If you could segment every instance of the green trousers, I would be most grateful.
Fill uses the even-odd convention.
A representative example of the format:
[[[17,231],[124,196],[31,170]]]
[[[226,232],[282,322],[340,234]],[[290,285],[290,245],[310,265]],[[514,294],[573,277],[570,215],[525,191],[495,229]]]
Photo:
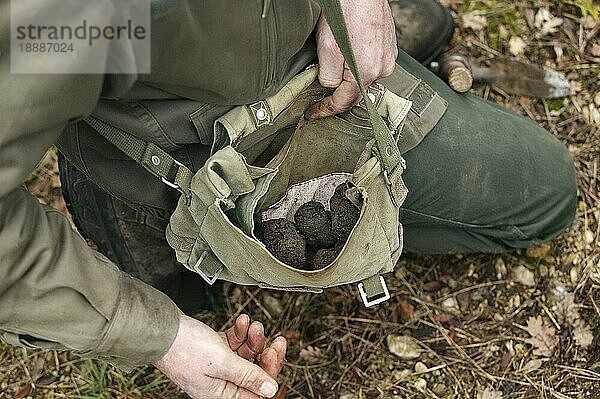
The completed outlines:
[[[431,85],[449,104],[445,115],[436,126],[415,149],[405,154],[408,167],[404,175],[409,193],[401,211],[401,220],[405,228],[405,247],[408,251],[430,253],[500,252],[516,248],[530,247],[555,237],[566,229],[574,218],[576,207],[576,180],[573,162],[565,146],[549,133],[531,121],[504,108],[469,94],[457,94],[430,72],[409,57],[401,55],[398,62],[405,68]]]

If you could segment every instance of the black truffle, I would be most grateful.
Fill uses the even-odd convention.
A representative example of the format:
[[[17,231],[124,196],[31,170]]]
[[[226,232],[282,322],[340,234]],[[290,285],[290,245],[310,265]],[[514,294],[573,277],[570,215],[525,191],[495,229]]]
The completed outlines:
[[[280,261],[292,267],[301,269],[305,267],[305,239],[300,234],[292,222],[283,218],[281,219],[275,219],[263,222],[260,228],[259,234],[262,238],[263,242],[271,254]]]
[[[332,235],[338,243],[344,243],[348,238],[352,230],[358,221],[360,214],[360,210],[346,197],[345,193],[348,187],[345,183],[344,183],[336,187],[334,194],[330,200],[330,204],[332,223]]]
[[[317,252],[314,257],[310,263],[310,270],[319,270],[324,268],[333,262],[340,252],[342,247],[337,246],[339,247],[322,249]]]
[[[332,246],[335,241],[331,235],[331,213],[326,209],[322,203],[315,201],[309,201],[299,207],[294,216],[294,221],[297,228],[306,240],[307,244],[317,248],[326,248]]]

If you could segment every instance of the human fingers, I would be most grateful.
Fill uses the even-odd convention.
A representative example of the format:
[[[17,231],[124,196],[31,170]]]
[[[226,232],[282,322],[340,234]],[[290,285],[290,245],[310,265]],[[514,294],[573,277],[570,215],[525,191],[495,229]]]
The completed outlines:
[[[285,358],[287,346],[287,343],[284,337],[277,337],[268,348],[264,350],[260,357],[260,367],[264,370],[275,379],[276,379],[285,364]]]
[[[224,367],[217,368],[215,373],[209,376],[224,380],[232,383],[236,386],[247,390],[255,394],[265,397],[270,398],[274,396],[278,389],[277,382],[265,371],[257,365],[253,364],[234,353],[231,354],[222,359]]]
[[[342,83],[344,71],[344,58],[338,46],[329,26],[322,16],[317,31],[317,56],[319,60],[319,71],[318,78],[321,85],[328,88],[336,88]]]
[[[262,352],[264,348],[265,342],[264,326],[259,321],[254,321],[250,326],[247,331],[247,340],[241,345],[237,351],[238,355],[246,359],[250,360],[254,360],[256,356]]]
[[[333,94],[319,101],[306,111],[305,117],[310,120],[318,119],[335,115],[347,111],[360,100],[361,95],[359,87],[355,81],[344,80],[336,89]]]
[[[227,342],[229,346],[233,351],[237,351],[247,339],[250,322],[249,316],[245,314],[241,314],[236,318],[234,325],[225,331],[225,335]]]

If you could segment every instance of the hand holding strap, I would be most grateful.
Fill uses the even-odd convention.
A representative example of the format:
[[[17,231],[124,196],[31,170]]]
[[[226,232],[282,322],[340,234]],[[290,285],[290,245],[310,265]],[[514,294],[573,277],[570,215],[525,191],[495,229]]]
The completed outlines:
[[[330,27],[338,45],[359,87],[362,96],[372,125],[374,137],[376,141],[379,152],[379,157],[383,167],[385,176],[392,174],[402,159],[398,148],[392,134],[386,124],[378,113],[374,105],[369,98],[363,82],[360,76],[350,41],[349,35],[340,2],[339,0],[320,0],[322,11]]]

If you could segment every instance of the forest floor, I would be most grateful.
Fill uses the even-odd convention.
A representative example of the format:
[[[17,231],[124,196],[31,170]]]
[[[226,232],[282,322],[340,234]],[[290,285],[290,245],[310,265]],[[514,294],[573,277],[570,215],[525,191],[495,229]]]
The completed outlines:
[[[227,328],[241,311],[261,320],[270,339],[282,334],[289,340],[288,363],[280,379],[281,388],[278,398],[470,398],[487,399],[510,398],[600,398],[600,200],[598,191],[600,137],[600,5],[592,0],[503,2],[488,0],[446,0],[458,24],[454,42],[461,44],[476,63],[483,65],[501,56],[511,56],[556,69],[566,75],[573,85],[570,97],[546,100],[510,95],[493,86],[477,86],[471,91],[536,121],[564,143],[575,160],[579,185],[577,219],[564,235],[539,247],[497,255],[403,256],[389,284],[393,297],[386,305],[367,310],[360,301],[355,287],[334,288],[321,295],[281,293],[222,284],[224,304],[214,311],[199,313],[198,318],[215,328]],[[0,343],[0,398],[185,398],[177,388],[152,367],[141,368],[128,375],[103,362],[81,359],[67,353],[10,347]],[[60,189],[55,150],[49,151],[26,185],[41,200],[67,213]]]

